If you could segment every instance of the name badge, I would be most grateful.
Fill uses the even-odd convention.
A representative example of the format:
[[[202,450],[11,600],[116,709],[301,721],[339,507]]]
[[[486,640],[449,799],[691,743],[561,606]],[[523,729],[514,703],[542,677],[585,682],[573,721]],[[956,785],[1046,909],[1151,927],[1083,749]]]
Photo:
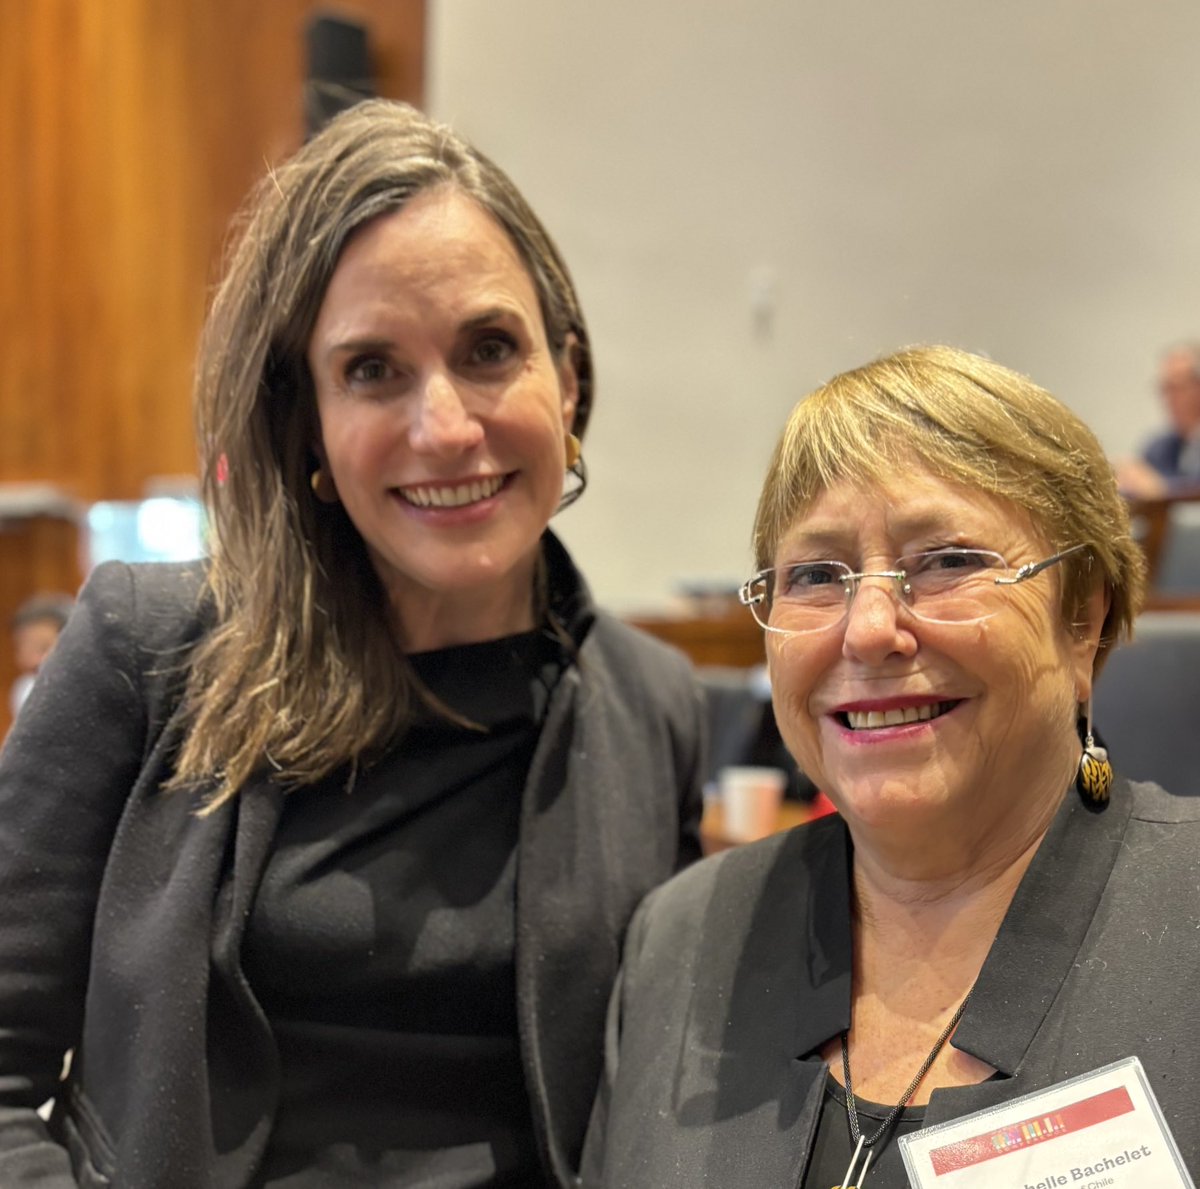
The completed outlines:
[[[1195,1189],[1137,1057],[1132,1057],[1017,1099],[900,1138],[898,1142],[913,1189],[1136,1189],[1152,1184],[1157,1189]]]

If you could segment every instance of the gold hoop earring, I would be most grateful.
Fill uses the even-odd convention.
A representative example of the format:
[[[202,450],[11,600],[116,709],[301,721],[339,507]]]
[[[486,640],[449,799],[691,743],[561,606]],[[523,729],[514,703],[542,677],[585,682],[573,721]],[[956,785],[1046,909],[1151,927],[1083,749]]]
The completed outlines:
[[[326,475],[325,471],[319,465],[310,475],[309,481],[313,494],[318,501],[327,504],[336,504],[338,500],[337,491],[331,476]]]
[[[575,467],[578,463],[581,457],[581,441],[575,434],[571,433],[566,436],[566,469],[569,470]]]

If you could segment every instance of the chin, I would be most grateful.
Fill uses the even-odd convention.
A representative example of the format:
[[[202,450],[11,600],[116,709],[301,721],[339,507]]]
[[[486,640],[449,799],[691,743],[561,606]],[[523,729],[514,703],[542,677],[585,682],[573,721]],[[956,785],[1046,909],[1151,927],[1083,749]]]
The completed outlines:
[[[949,800],[948,791],[940,782],[933,786],[922,780],[905,780],[891,776],[884,776],[876,780],[858,780],[845,784],[841,791],[831,794],[831,800],[848,816],[870,826],[885,826],[900,821],[908,824],[929,814],[934,814],[943,809]]]

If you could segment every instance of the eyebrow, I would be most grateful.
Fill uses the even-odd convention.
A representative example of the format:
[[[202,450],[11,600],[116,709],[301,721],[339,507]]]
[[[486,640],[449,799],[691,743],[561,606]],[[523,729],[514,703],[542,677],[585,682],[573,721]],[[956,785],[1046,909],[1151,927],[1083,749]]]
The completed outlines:
[[[328,359],[344,355],[387,351],[395,345],[392,338],[385,336],[362,336],[348,338],[331,343],[323,354]],[[456,329],[456,334],[470,333],[487,325],[504,321],[525,321],[524,313],[519,308],[502,305],[494,305],[464,320]]]
[[[936,510],[907,514],[896,520],[888,520],[888,531],[894,537],[900,539],[927,534],[936,531],[940,533],[952,532],[956,535],[964,535],[959,529],[950,529],[951,521],[944,512]],[[794,537],[785,538],[789,547],[801,546],[831,550],[858,543],[854,529],[834,528],[819,528],[811,531],[805,530]]]
[[[324,353],[325,358],[332,358],[339,355],[376,352],[387,350],[391,346],[391,342],[388,338],[374,337],[363,337],[340,340],[330,344]]]
[[[848,539],[848,534],[840,530],[825,530],[821,531],[806,531],[795,536],[787,536],[786,541],[789,547],[803,546],[832,549],[845,543]]]
[[[525,316],[523,311],[515,307],[503,305],[496,305],[470,317],[460,324],[459,331],[472,331],[490,323],[515,319],[525,322]]]

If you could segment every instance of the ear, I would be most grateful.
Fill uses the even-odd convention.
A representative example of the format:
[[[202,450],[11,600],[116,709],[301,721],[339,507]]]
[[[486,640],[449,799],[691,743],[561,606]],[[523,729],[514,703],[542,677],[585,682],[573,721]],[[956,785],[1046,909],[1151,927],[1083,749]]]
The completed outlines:
[[[1107,617],[1111,601],[1109,592],[1105,583],[1100,583],[1090,594],[1074,626],[1074,636],[1071,647],[1077,701],[1082,702],[1091,696],[1092,690],[1095,659],[1103,627]]]
[[[564,431],[568,433],[572,430],[579,398],[579,381],[576,363],[576,355],[578,340],[574,333],[568,333],[560,354],[558,364],[558,375],[562,400],[562,414]]]

